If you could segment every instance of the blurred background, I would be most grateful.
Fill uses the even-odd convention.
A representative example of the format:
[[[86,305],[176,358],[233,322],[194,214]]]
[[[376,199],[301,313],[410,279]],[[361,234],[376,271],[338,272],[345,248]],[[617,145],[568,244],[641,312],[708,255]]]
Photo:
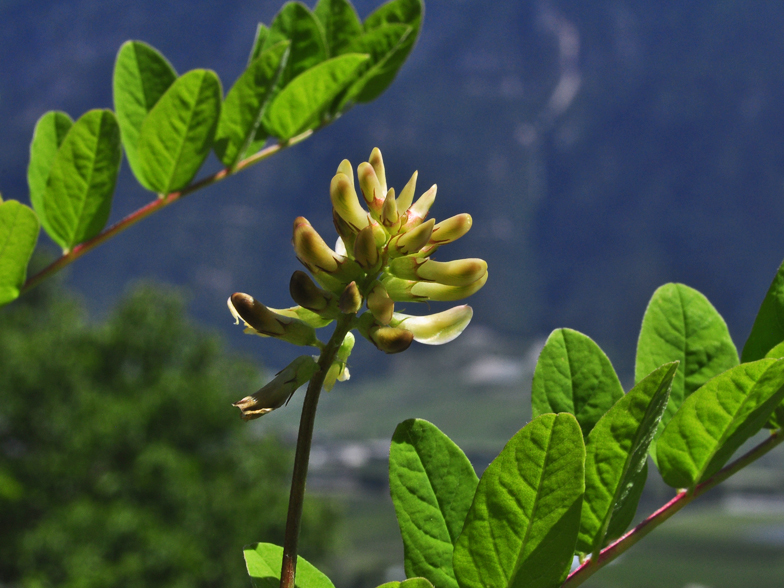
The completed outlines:
[[[240,547],[252,541],[280,542],[293,442],[302,398],[248,426],[227,403],[249,393],[299,352],[281,343],[243,336],[226,311],[225,300],[234,291],[246,291],[272,307],[289,307],[287,280],[299,265],[289,247],[293,218],[303,214],[326,237],[332,234],[328,183],[343,157],[357,165],[377,146],[383,151],[390,185],[400,188],[417,169],[420,193],[436,182],[439,194],[431,213],[439,220],[466,211],[475,218],[472,232],[444,250],[444,259],[478,256],[489,261],[490,281],[471,301],[475,320],[460,339],[442,348],[413,347],[400,356],[386,356],[360,340],[350,360],[352,379],[324,395],[317,423],[303,552],[341,587],[371,588],[402,575],[402,548],[385,479],[389,440],[397,423],[412,416],[430,419],[463,447],[480,472],[530,416],[530,381],[539,350],[553,328],[570,327],[589,335],[607,352],[627,389],[632,385],[636,337],[648,299],[664,282],[682,282],[704,293],[724,317],[740,350],[765,292],[784,255],[784,5],[733,1],[530,1],[429,0],[420,40],[392,86],[375,102],[355,108],[305,142],[149,218],[76,262],[57,280],[0,311],[0,586],[246,586]],[[218,72],[226,92],[244,68],[258,22],[270,23],[282,1],[1,1],[4,54],[0,62],[0,188],[4,197],[29,202],[26,181],[29,143],[36,120],[47,110],[64,110],[75,118],[90,108],[112,108],[111,81],[114,57],[122,41],[139,38],[160,50],[180,73],[202,66]],[[784,454],[780,448],[688,509],[586,585],[687,587],[779,586],[784,573]],[[124,164],[113,203],[112,222],[152,200]],[[672,494],[652,473],[638,515],[647,514]],[[381,0],[359,0],[354,3],[363,19]],[[58,251],[42,236],[38,264]],[[212,156],[201,175],[220,169]]]

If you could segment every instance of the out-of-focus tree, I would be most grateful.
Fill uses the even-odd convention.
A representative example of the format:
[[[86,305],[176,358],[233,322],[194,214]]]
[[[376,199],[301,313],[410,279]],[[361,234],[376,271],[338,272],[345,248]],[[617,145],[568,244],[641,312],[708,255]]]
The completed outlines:
[[[218,337],[196,327],[187,317],[180,293],[146,284],[133,290],[103,322],[91,322],[78,302],[47,287],[0,311],[0,566],[0,585],[33,587],[166,586],[170,587],[247,586],[241,547],[253,541],[282,541],[291,453],[272,437],[260,442],[252,436],[260,430],[242,423],[228,402],[260,382],[259,370],[248,361],[228,354]],[[305,515],[303,554],[316,560],[329,544],[335,515],[328,505],[310,500]]]

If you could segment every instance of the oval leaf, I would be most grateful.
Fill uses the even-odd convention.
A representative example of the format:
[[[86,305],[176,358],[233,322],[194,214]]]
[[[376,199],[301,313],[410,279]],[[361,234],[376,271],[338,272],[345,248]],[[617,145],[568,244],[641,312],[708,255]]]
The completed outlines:
[[[623,389],[610,361],[598,345],[586,335],[570,329],[558,329],[552,332],[540,354],[535,370],[532,385],[532,411],[534,417],[547,413],[567,412],[576,416],[585,438],[600,419],[623,395]]]
[[[352,4],[347,0],[319,0],[314,9],[314,14],[322,26],[324,31],[329,56],[336,56],[348,52],[347,47],[354,38],[362,34],[362,25]]]
[[[273,20],[263,47],[265,50],[282,41],[289,40],[291,43],[289,57],[277,87],[282,88],[301,74],[327,59],[328,53],[324,31],[318,20],[308,8],[300,2],[287,2],[281,9]]]
[[[282,67],[285,63],[289,42],[284,41],[263,52],[245,71],[235,83],[227,95],[221,111],[220,120],[215,134],[214,147],[217,156],[227,167],[231,167],[251,152],[250,148],[275,85]]]
[[[659,468],[666,483],[677,488],[691,488],[709,478],[721,468],[744,442],[758,432],[776,407],[784,397],[784,360],[763,359],[755,362],[742,364],[715,377],[688,398],[661,434],[657,448]]]
[[[461,531],[478,483],[478,479],[470,462],[460,448],[435,426],[425,420],[411,419],[399,424],[392,439],[389,466],[390,488],[404,545],[406,576],[422,576],[437,586],[458,588],[451,565],[454,545]]]
[[[66,113],[58,111],[50,111],[43,115],[36,124],[30,148],[30,160],[28,168],[28,181],[31,204],[41,222],[45,224],[44,215],[44,196],[52,164],[59,148],[68,132],[73,124],[72,120]]]
[[[257,543],[246,546],[243,551],[246,563],[247,570],[254,588],[278,588],[280,584],[280,578],[282,563],[283,547],[267,543]],[[295,583],[296,588],[334,588],[332,582],[314,566],[298,555],[297,560],[297,571]]]
[[[165,194],[182,189],[189,184],[209,153],[220,114],[222,92],[220,82],[216,74],[208,70],[193,70],[178,78],[160,99],[144,120],[139,137],[138,151],[141,173],[150,189],[160,194]]]
[[[114,114],[108,110],[92,110],[80,117],[69,130],[52,163],[43,202],[44,229],[66,251],[98,234],[106,224],[110,213],[112,199],[121,161],[120,130]]]
[[[678,363],[674,362],[661,366],[643,379],[602,417],[586,439],[585,488],[585,498],[582,511],[580,532],[577,544],[578,552],[598,554],[601,548],[626,530],[617,524],[613,526],[613,537],[608,531],[617,512],[622,512],[626,518],[633,517],[637,504],[627,506],[627,502],[634,498],[639,499],[642,489],[634,486],[640,482],[640,473],[646,464],[648,448],[667,404]]]
[[[680,367],[675,375],[669,402],[652,445],[652,457],[656,460],[655,441],[686,398],[712,378],[738,364],[738,355],[724,320],[703,294],[685,285],[670,283],[658,288],[651,299],[645,313],[638,342],[634,380],[639,381],[665,362],[680,361]]]
[[[137,150],[139,136],[144,119],[161,97],[177,78],[176,71],[160,52],[149,45],[140,41],[127,41],[121,46],[116,59],[113,78],[114,105],[121,132],[121,138],[131,170],[145,188],[153,190],[145,181],[141,171]]]
[[[270,134],[285,140],[318,125],[320,118],[337,95],[353,81],[358,70],[368,59],[368,55],[346,54],[326,61],[308,70],[295,79],[279,93],[266,112],[265,125]]]
[[[572,414],[544,414],[531,422],[514,436],[483,474],[455,549],[453,564],[459,585],[464,588],[506,587],[553,588],[560,585],[568,573],[578,532],[584,487],[584,468],[585,450],[580,427]]]
[[[18,297],[26,276],[26,270],[36,244],[40,228],[38,219],[32,209],[12,200],[3,202],[0,198],[0,306],[7,304]]]
[[[744,363],[754,361],[765,357],[768,352],[775,346],[784,341],[784,263],[781,264],[764,298],[742,352],[742,359]]]
[[[421,24],[422,16],[424,12],[424,3],[420,0],[392,0],[380,6],[372,13],[368,16],[363,24],[365,30],[369,31],[388,24],[406,24],[417,27]]]

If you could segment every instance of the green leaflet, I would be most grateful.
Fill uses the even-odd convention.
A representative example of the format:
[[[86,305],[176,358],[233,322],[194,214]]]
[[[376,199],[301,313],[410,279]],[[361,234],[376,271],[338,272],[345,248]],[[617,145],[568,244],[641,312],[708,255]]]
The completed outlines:
[[[389,582],[379,586],[378,588],[434,588],[432,584],[427,579],[419,577],[408,579],[402,582],[395,581],[393,582]]]
[[[784,340],[784,263],[781,264],[763,300],[752,327],[751,331],[742,351],[742,359],[744,363],[754,361],[765,357],[767,352]]]
[[[610,361],[597,344],[584,334],[570,329],[558,329],[552,332],[540,354],[535,370],[532,385],[532,413],[534,417],[547,413],[568,412],[576,416],[585,437],[604,414],[624,395],[622,386]]]
[[[424,5],[422,0],[393,0],[382,5],[367,17],[364,23],[364,29],[368,31],[387,24],[394,24],[401,23],[410,25],[416,28],[421,26],[421,22],[424,11]]]
[[[404,545],[406,576],[422,576],[441,588],[457,588],[452,565],[453,550],[476,490],[478,479],[470,462],[460,448],[435,426],[425,420],[409,419],[398,425],[392,439],[389,466],[390,488]]]
[[[280,92],[265,113],[265,126],[271,134],[285,140],[318,125],[320,117],[326,110],[336,95],[353,82],[357,71],[368,58],[368,55],[346,54],[328,60],[310,69],[295,79]]]
[[[248,66],[256,60],[262,53],[264,45],[269,34],[269,28],[262,23],[258,23],[257,28],[252,47],[248,60]]]
[[[282,41],[287,40],[291,42],[289,58],[278,85],[279,90],[283,88],[299,75],[327,59],[328,53],[324,30],[314,14],[301,2],[287,2],[278,13],[271,24],[268,35],[263,46],[265,50]]]
[[[764,426],[770,429],[779,429],[784,427],[784,401],[782,404],[778,405],[769,419]],[[766,354],[766,358],[780,359],[780,358],[784,357],[784,341],[777,345]]]
[[[98,234],[105,225],[110,213],[112,199],[121,161],[120,130],[114,114],[108,110],[91,110],[78,119],[69,130],[55,156],[50,169],[47,187],[42,200],[44,227],[52,239],[66,251]]]
[[[214,149],[218,157],[227,167],[231,167],[248,154],[253,153],[252,144],[258,128],[281,69],[285,64],[289,42],[284,40],[265,51],[249,65],[229,91],[224,102],[214,140]]]
[[[580,427],[572,414],[545,414],[535,419],[515,435],[483,474],[455,549],[453,564],[460,588],[558,588],[565,578],[571,563],[579,526],[584,487],[584,470],[585,450]]]
[[[3,202],[0,197],[0,306],[7,304],[18,297],[25,280],[27,266],[36,244],[40,228],[38,218],[31,208],[12,200]]]
[[[257,543],[246,546],[243,551],[249,576],[254,588],[279,588],[280,582],[283,548],[279,546],[267,543]],[[332,582],[314,566],[298,555],[297,560],[297,571],[295,583],[296,588],[334,588]]]
[[[138,152],[141,175],[150,189],[162,195],[185,188],[194,177],[210,150],[220,114],[222,93],[220,81],[213,71],[197,69],[188,72],[176,80],[155,105],[144,120],[138,140]]]
[[[665,409],[678,363],[672,362],[659,367],[642,380],[601,418],[586,439],[585,492],[577,550],[597,556],[602,547],[625,531],[619,524],[613,526],[613,534],[607,533],[616,512],[623,513],[626,519],[633,518],[637,504],[625,505],[636,496],[638,501],[642,489],[634,486],[639,483],[640,473],[646,463],[649,444],[652,440]]]
[[[314,9],[314,14],[323,27],[325,35],[329,56],[336,56],[350,51],[346,49],[351,41],[362,33],[362,25],[352,4],[347,0],[319,0]]]
[[[709,478],[719,470],[745,441],[760,430],[775,408],[784,399],[784,360],[763,359],[750,363],[744,363],[715,377],[688,398],[661,434],[658,445],[659,468],[666,483],[676,488],[691,488]]]
[[[177,73],[163,55],[151,46],[139,41],[128,41],[121,46],[116,59],[113,80],[114,105],[121,132],[121,137],[130,167],[138,181],[146,188],[154,191],[154,188],[147,184],[142,174],[137,148],[143,121],[158,101],[177,78]]]
[[[63,140],[73,124],[72,120],[66,113],[58,111],[49,111],[40,118],[36,124],[30,148],[30,160],[28,168],[28,181],[31,203],[43,225],[47,224],[44,218],[44,197],[52,163]]]
[[[703,294],[685,285],[670,283],[658,288],[653,295],[645,312],[638,342],[634,380],[638,381],[665,362],[680,361],[680,367],[675,375],[670,400],[651,447],[651,455],[656,462],[656,441],[669,421],[688,397],[710,379],[738,364],[738,355],[724,320]]]

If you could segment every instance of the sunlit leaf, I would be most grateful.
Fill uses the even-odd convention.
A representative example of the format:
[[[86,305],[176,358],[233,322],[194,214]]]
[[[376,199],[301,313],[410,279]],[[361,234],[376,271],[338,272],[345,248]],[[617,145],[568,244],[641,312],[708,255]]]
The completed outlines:
[[[777,429],[784,428],[784,401],[778,405],[769,419],[764,426],[770,429]],[[766,358],[780,359],[784,357],[784,341],[777,345],[766,354]]]
[[[246,546],[243,551],[248,572],[253,588],[279,588],[282,563],[283,547],[267,543],[257,543]],[[297,560],[297,570],[295,584],[296,588],[334,588],[332,582],[314,566],[298,555]]]
[[[19,296],[21,288],[25,281],[27,266],[36,244],[40,228],[39,221],[32,209],[13,200],[3,201],[0,197],[0,306],[7,304]]]
[[[262,53],[267,38],[269,34],[269,28],[262,23],[258,23],[252,47],[248,60],[248,65],[254,62]]]
[[[349,51],[346,49],[353,39],[363,33],[362,25],[352,4],[347,0],[319,0],[315,7],[313,12],[323,27],[327,44],[329,56],[336,56]]]
[[[427,579],[419,577],[411,578],[401,582],[397,581],[385,583],[377,588],[434,588],[432,584]]]
[[[751,331],[742,351],[742,359],[744,363],[764,358],[773,347],[784,341],[784,263],[781,264],[763,300],[752,327]]]
[[[291,43],[289,56],[278,86],[282,88],[299,75],[327,59],[328,55],[324,30],[315,15],[301,2],[287,2],[278,13],[271,24],[263,49],[265,50],[282,41],[289,40]]]
[[[43,115],[36,124],[30,148],[30,160],[28,168],[28,181],[31,204],[42,224],[46,225],[43,201],[52,164],[59,148],[74,122],[65,112],[51,111]]]

